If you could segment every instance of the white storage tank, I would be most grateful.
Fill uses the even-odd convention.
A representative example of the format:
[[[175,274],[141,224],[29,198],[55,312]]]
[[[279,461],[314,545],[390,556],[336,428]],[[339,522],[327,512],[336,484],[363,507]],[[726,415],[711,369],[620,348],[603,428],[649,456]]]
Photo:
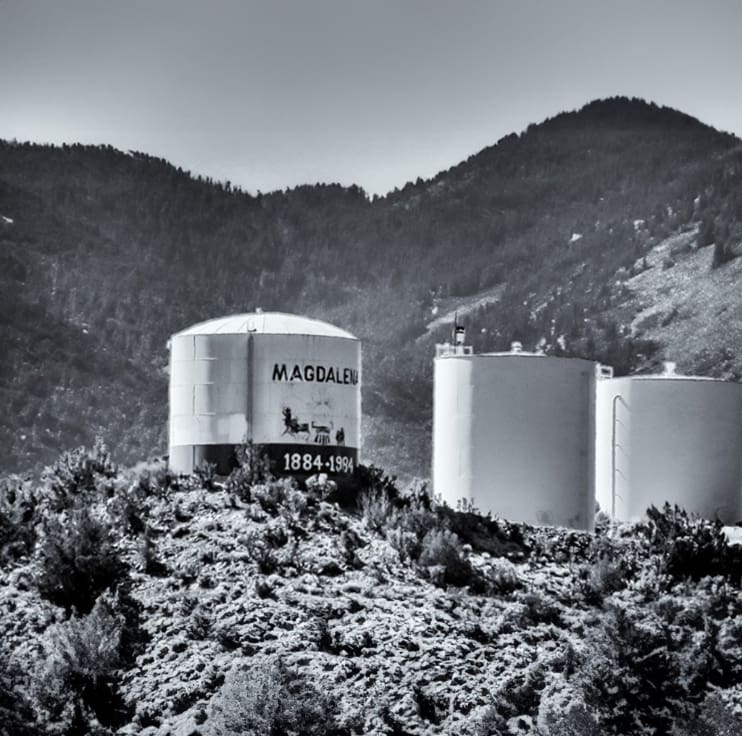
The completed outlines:
[[[710,519],[718,518],[728,524],[742,519],[742,385],[709,378],[676,375],[674,363],[666,363],[664,374],[631,376],[598,381],[597,389],[597,440],[596,463],[597,497],[602,510],[621,521],[640,521],[651,504],[661,508],[666,501]]]
[[[360,446],[361,394],[361,343],[354,335],[327,323],[291,314],[259,312],[220,318],[197,324],[173,335],[170,341],[169,456],[173,470],[189,473],[204,460],[216,464],[218,473],[227,473],[235,464],[235,447],[248,440],[262,446],[276,474],[305,476],[321,472],[336,480],[351,476],[357,463]]]
[[[469,501],[482,511],[513,521],[539,525],[553,525],[585,530],[593,529],[595,500],[594,496],[595,442],[594,404],[597,364],[587,360],[549,357],[539,353],[524,353],[517,342],[510,353],[472,354],[470,347],[438,345],[434,371],[433,483],[435,492],[454,508],[459,500]]]

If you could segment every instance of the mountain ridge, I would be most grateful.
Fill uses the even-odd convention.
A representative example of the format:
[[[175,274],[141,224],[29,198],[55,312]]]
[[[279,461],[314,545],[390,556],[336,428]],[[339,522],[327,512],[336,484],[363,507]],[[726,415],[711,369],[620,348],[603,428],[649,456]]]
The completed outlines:
[[[673,261],[685,263],[697,249],[710,247],[712,265],[694,265],[700,279],[715,269],[734,268],[742,239],[742,205],[737,194],[742,176],[742,143],[680,112],[628,98],[611,98],[559,115],[504,138],[429,180],[421,179],[383,197],[369,197],[359,186],[315,185],[253,196],[225,184],[199,178],[144,153],[124,154],[110,147],[52,146],[0,143],[0,216],[0,250],[2,298],[0,337],[9,356],[0,370],[0,396],[12,410],[0,419],[0,467],[14,472],[49,462],[61,449],[105,435],[122,460],[165,450],[166,340],[174,331],[211,317],[261,308],[303,313],[344,326],[364,341],[364,457],[408,477],[428,474],[433,344],[447,337],[445,324],[428,331],[436,306],[498,288],[499,299],[471,311],[466,321],[475,350],[505,349],[514,338],[554,354],[576,354],[614,364],[619,373],[652,369],[665,349],[682,351],[684,335],[665,346],[653,331],[633,330],[632,281],[653,248],[681,232],[696,232],[695,239]],[[740,357],[701,360],[689,353],[680,368],[740,378]],[[720,336],[709,333],[709,352],[721,349]]]

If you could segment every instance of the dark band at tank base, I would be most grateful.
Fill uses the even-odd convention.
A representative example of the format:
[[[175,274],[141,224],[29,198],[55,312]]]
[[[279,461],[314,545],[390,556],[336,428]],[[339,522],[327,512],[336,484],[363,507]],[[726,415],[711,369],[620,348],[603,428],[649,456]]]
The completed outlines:
[[[342,446],[289,443],[267,444],[260,447],[260,452],[269,460],[271,472],[278,476],[307,477],[311,475],[324,474],[330,478],[347,477],[352,475],[358,463],[358,448]],[[227,444],[201,445],[193,447],[194,459],[194,468],[205,462],[214,464],[218,475],[228,475],[238,464],[235,445]]]

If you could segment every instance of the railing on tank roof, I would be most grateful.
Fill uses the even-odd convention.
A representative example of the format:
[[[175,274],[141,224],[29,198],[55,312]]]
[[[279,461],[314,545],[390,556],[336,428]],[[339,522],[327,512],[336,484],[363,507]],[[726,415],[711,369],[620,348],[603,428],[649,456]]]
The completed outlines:
[[[436,358],[454,355],[473,355],[473,347],[459,344],[452,344],[448,342],[446,343],[436,344]]]

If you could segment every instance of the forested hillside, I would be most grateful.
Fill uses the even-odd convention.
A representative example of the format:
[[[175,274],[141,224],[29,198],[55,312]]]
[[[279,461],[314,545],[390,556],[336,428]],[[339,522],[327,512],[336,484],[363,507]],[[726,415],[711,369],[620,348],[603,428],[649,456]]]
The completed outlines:
[[[426,326],[449,305],[473,303],[483,291],[497,295],[467,312],[469,335],[477,349],[502,349],[513,339],[548,352],[596,358],[614,365],[618,373],[648,369],[665,354],[678,356],[681,368],[739,378],[742,362],[729,339],[742,330],[735,299],[742,238],[742,142],[679,112],[636,100],[618,98],[594,102],[509,136],[429,181],[420,180],[379,199],[354,186],[316,185],[254,196],[226,184],[204,180],[142,153],[79,145],[56,147],[0,141],[0,340],[4,357],[0,369],[0,399],[7,410],[0,417],[0,469],[13,472],[49,462],[62,449],[104,436],[122,461],[166,450],[167,338],[173,332],[201,319],[263,307],[326,319],[356,333],[364,342],[364,457],[405,475],[428,473],[433,343],[448,336],[448,325]],[[700,321],[709,291],[723,294],[725,302]],[[723,307],[725,330],[711,329]]]

